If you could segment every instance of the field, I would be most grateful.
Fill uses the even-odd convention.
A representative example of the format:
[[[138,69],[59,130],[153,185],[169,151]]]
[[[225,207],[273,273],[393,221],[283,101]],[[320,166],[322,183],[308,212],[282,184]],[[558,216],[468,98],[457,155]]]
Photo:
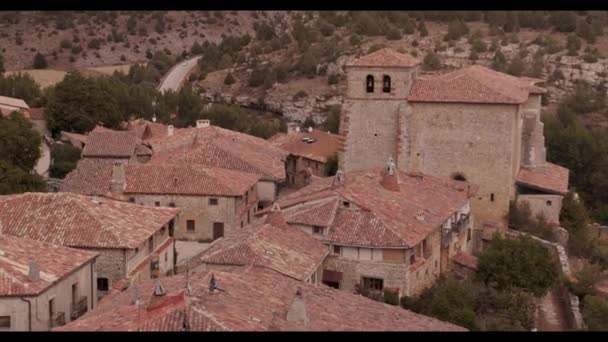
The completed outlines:
[[[66,71],[54,70],[50,70],[48,69],[44,70],[28,69],[24,69],[26,70],[12,71],[4,73],[5,76],[18,73],[26,73],[30,75],[43,89],[53,85],[63,80],[64,76],[66,75]]]

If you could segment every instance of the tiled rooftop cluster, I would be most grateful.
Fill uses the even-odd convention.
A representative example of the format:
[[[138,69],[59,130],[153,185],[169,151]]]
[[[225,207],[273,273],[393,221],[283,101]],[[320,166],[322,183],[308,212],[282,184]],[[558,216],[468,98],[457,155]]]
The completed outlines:
[[[161,284],[166,294],[159,297],[152,295],[157,284],[154,280],[135,283],[140,300],[141,310],[136,307],[133,293],[131,289],[109,295],[100,302],[98,308],[84,315],[81,319],[56,329],[58,331],[197,331],[219,330],[224,331],[467,331],[458,326],[349,293],[324,286],[317,286],[292,279],[270,270],[258,267],[250,267],[234,272],[202,272],[188,275],[189,291],[184,290],[187,284],[185,274],[163,279]]]
[[[309,132],[301,132],[279,133],[268,139],[271,143],[285,150],[294,155],[317,161],[324,163],[330,157],[338,152],[342,148],[343,140],[342,136],[314,129]],[[311,137],[315,142],[308,143],[302,139]]]

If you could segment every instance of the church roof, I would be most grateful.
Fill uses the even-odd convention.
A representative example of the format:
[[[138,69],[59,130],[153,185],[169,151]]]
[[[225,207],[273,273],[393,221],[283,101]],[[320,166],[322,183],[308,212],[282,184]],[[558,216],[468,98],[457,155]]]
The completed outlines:
[[[421,63],[419,60],[409,55],[403,54],[389,48],[384,48],[356,59],[347,64],[347,66],[383,67],[413,67]]]

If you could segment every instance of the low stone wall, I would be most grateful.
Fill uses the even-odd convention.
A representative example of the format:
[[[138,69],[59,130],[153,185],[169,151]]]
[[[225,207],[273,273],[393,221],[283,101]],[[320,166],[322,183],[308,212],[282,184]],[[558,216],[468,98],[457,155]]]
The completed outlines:
[[[558,293],[567,317],[569,328],[573,330],[582,330],[586,328],[582,316],[578,297],[569,292],[568,288],[561,281],[558,289]],[[525,235],[529,236],[535,240],[540,242],[546,246],[554,248],[549,248],[549,249],[553,255],[557,256],[560,264],[560,276],[563,278],[570,278],[572,274],[565,248],[557,243],[550,242],[529,234],[512,230],[508,230],[507,235],[511,237],[517,237],[521,235]]]

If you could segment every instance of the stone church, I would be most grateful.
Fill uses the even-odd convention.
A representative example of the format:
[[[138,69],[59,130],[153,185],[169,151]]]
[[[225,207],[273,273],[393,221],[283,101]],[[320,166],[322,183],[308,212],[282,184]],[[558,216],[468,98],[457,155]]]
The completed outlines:
[[[472,212],[476,217],[476,237],[489,238],[494,231],[507,229],[506,217],[510,200],[527,201],[535,213],[542,212],[550,222],[558,224],[561,201],[568,190],[568,169],[547,162],[542,123],[540,119],[541,96],[546,90],[539,86],[544,80],[524,77],[515,77],[477,65],[467,67],[441,75],[419,76],[419,60],[390,49],[382,49],[351,61],[346,67],[348,86],[341,116],[340,132],[346,139],[339,158],[340,168],[347,172],[382,167],[391,156],[395,159],[399,169],[410,173],[449,177],[470,182],[480,187],[477,195],[471,199]]]

